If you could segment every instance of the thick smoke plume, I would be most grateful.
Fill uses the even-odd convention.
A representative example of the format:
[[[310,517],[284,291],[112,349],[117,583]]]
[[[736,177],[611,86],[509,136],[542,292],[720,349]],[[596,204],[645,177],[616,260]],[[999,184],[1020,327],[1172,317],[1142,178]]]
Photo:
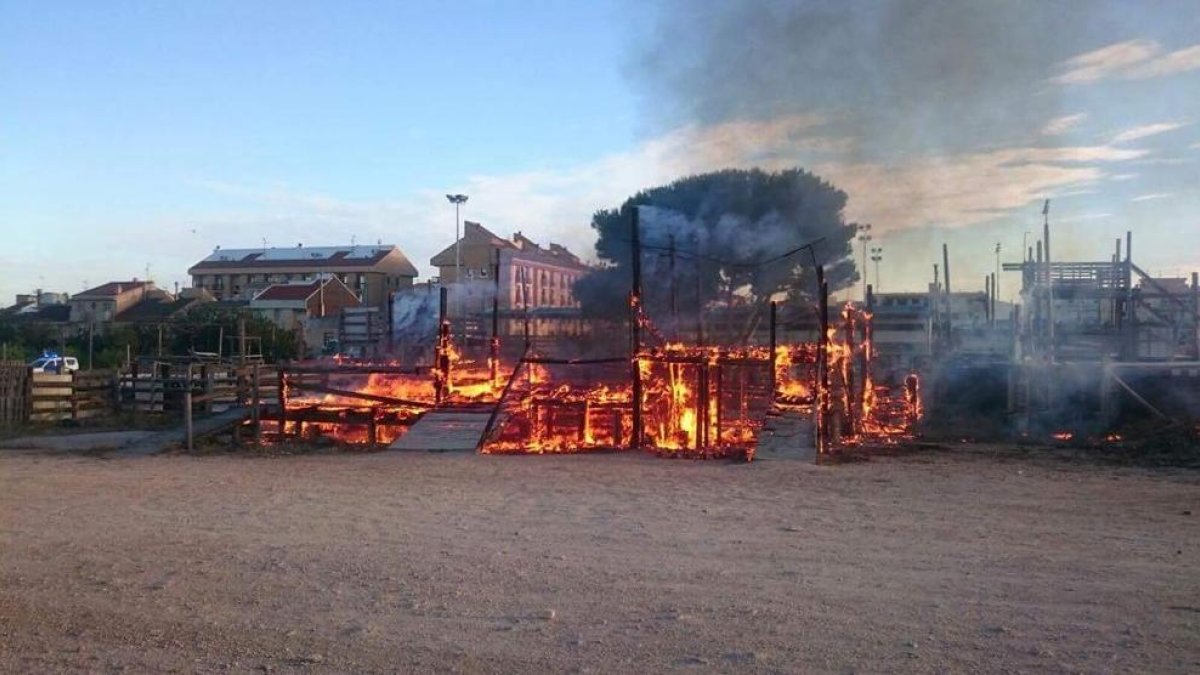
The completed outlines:
[[[720,1],[700,3],[670,0],[662,8],[656,32],[639,54],[632,74],[645,89],[650,108],[667,111],[663,123],[717,123],[733,119],[768,119],[801,113],[823,113],[863,151],[871,141],[886,139],[890,151],[953,149],[973,144],[981,136],[995,142],[1032,139],[1059,110],[1058,93],[1045,81],[1055,64],[1095,44],[1087,38],[1093,26],[1110,21],[1106,3],[1041,0],[794,0],[779,2]]]

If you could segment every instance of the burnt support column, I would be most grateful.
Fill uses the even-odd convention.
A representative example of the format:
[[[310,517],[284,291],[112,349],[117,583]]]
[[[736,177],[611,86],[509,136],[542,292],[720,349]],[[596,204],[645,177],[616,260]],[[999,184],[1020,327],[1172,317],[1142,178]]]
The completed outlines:
[[[281,440],[286,436],[287,410],[287,401],[288,397],[287,384],[287,377],[284,364],[280,364],[278,372],[277,393],[277,397],[279,406],[278,423],[278,433]]]
[[[953,345],[952,309],[951,286],[951,280],[948,253],[948,246],[944,243],[942,248],[943,258],[944,296],[946,303],[946,308],[944,320],[944,327],[946,335],[947,350],[952,349]]]
[[[1049,355],[1052,362],[1054,361],[1056,352],[1055,339],[1054,310],[1054,301],[1050,231],[1048,219],[1049,205],[1049,200],[1047,200],[1043,209],[1044,221],[1044,248],[1046,267],[1046,283],[1047,305],[1046,317],[1049,345]]]
[[[991,298],[992,294],[991,279],[990,275],[985,275],[985,317],[986,323],[991,324],[993,320],[991,312]]]
[[[1192,329],[1193,354],[1196,359],[1200,361],[1200,273],[1193,272],[1191,276],[1192,298],[1192,312],[1193,316]]]
[[[873,320],[874,296],[872,287],[868,285],[867,308],[867,313],[863,318],[863,335],[864,345],[863,349],[864,363],[863,377],[864,377],[864,387],[872,386],[872,367],[875,348],[873,334]]]
[[[449,352],[448,354],[450,325],[447,315],[448,294],[447,289],[444,285],[439,290],[439,325],[435,353],[435,404],[440,405],[444,400],[448,378],[449,364]]]
[[[1132,260],[1132,232],[1127,230],[1126,239],[1124,272],[1125,292],[1125,300],[1126,340],[1124,352],[1124,360],[1137,360],[1137,316],[1134,298]]]
[[[769,344],[771,402],[773,403],[775,399],[778,385],[776,368],[777,362],[777,302],[771,300],[770,307]]]
[[[641,328],[640,324],[642,287],[641,270],[641,255],[639,207],[635,205],[631,210],[631,243],[632,287],[630,295],[631,362],[632,390],[632,419],[633,427],[630,442],[633,449],[642,447],[643,431],[642,409],[643,397],[640,362],[641,340]]]
[[[822,266],[817,266],[816,270],[819,290],[818,301],[818,311],[819,327],[817,360],[816,437],[818,454],[828,453],[829,384],[828,343],[828,330],[829,326],[828,309],[828,287]]]
[[[500,260],[501,252],[498,247],[495,252],[495,259],[493,265],[493,293],[492,310],[489,374],[493,388],[498,387],[499,379],[500,344],[499,331],[499,302],[501,290],[500,277]]]
[[[855,349],[855,312],[854,308],[846,307],[844,321],[844,328],[846,336],[846,351],[843,361],[843,379],[846,423],[845,427],[847,435],[856,436],[858,429],[858,421],[857,410],[859,406],[859,399],[857,394],[855,361],[857,357]]]

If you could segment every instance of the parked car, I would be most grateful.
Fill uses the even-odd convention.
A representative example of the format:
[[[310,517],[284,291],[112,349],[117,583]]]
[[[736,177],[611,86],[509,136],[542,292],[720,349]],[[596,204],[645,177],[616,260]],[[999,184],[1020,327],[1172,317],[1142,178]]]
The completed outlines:
[[[79,364],[76,357],[62,357],[55,354],[46,354],[32,361],[29,365],[34,373],[71,373],[79,370]]]

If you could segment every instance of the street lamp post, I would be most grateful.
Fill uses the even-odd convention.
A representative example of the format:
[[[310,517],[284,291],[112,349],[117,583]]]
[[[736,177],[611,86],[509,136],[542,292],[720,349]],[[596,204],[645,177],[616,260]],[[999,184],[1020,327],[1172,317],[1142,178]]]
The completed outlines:
[[[996,268],[993,292],[994,298],[999,301],[1000,294],[999,287],[1001,267],[1000,257],[1002,248],[1001,242],[997,242],[994,249],[995,255],[995,268]]]
[[[870,232],[872,226],[869,224],[860,224],[858,227],[859,234],[857,238],[862,244],[863,265],[862,266],[862,294],[864,303],[866,299],[867,275],[868,243],[872,239]]]
[[[875,285],[875,292],[877,293],[881,292],[881,285],[879,268],[879,264],[882,259],[883,247],[871,247],[871,259],[875,265],[876,280]]]
[[[457,287],[461,281],[461,246],[460,223],[460,206],[468,201],[468,196],[464,194],[447,194],[446,196],[449,202],[454,204],[455,208],[455,277],[454,281]],[[455,291],[455,300],[456,316],[461,314],[461,288]]]

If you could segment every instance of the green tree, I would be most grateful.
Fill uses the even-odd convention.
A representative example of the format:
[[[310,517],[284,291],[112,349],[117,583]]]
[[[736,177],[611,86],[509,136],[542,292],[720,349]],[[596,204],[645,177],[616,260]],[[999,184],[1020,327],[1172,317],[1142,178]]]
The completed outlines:
[[[617,208],[597,211],[591,223],[598,236],[596,251],[606,267],[581,279],[574,288],[586,314],[593,316],[620,316],[630,287],[631,239],[630,223],[633,209],[639,208],[643,277],[643,303],[652,317],[661,321],[673,293],[678,306],[692,312],[703,304],[740,298],[760,312],[777,293],[795,301],[811,301],[816,291],[814,263],[823,265],[831,290],[848,287],[859,278],[850,248],[858,227],[843,218],[847,194],[812,173],[796,168],[777,172],[758,170],[728,170],[693,176],[635,194]],[[676,251],[673,273],[670,250]]]
[[[278,329],[275,324],[258,314],[243,308],[234,308],[206,302],[171,320],[167,327],[169,351],[175,354],[185,354],[191,352],[216,352],[229,353],[233,338],[238,336],[239,320],[244,320],[247,338],[260,340],[264,358],[270,361],[297,358],[299,351],[299,338],[294,332]],[[226,344],[221,344],[223,338]]]

